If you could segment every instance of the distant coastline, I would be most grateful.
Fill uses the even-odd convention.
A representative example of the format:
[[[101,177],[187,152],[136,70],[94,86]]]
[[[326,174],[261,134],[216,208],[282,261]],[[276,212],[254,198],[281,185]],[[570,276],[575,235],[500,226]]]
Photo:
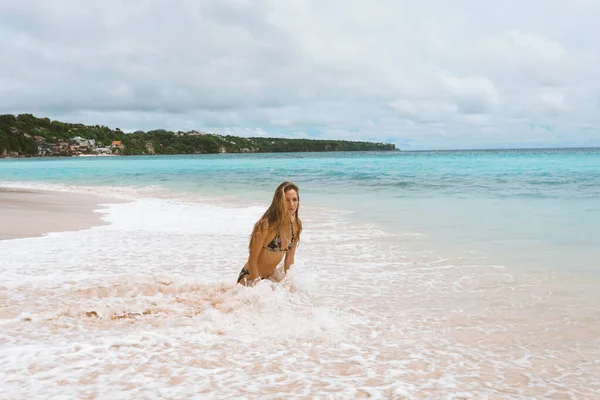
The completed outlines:
[[[388,143],[339,140],[301,139],[254,137],[249,138],[195,131],[175,132],[159,129],[146,132],[140,131],[125,133],[118,128],[114,129],[99,125],[89,125],[69,123],[36,117],[31,114],[0,115],[0,158],[75,156],[146,155],[203,154],[236,153],[317,152],[362,151],[398,151],[394,144]]]

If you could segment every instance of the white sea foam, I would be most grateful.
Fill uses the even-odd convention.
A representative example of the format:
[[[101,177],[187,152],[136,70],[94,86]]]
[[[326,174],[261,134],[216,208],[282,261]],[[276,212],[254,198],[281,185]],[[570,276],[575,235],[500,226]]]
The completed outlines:
[[[303,207],[305,229],[296,255],[297,263],[281,282],[262,281],[254,288],[235,286],[235,279],[246,258],[249,230],[264,208],[159,191],[130,188],[76,188],[83,191],[126,198],[129,202],[110,204],[98,211],[109,224],[83,231],[55,233],[45,237],[0,241],[0,398],[279,398],[284,397],[369,398],[592,398],[600,389],[600,321],[597,315],[598,300],[592,292],[581,292],[543,277],[518,274],[503,267],[482,264],[480,255],[458,260],[445,260],[428,251],[417,251],[405,245],[407,236],[418,241],[419,235],[399,235],[349,220],[344,212]],[[56,190],[55,184],[35,187]]]

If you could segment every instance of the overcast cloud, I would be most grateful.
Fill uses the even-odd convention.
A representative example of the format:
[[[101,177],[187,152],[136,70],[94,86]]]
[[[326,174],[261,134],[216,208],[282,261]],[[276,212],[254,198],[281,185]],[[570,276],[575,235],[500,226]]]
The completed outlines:
[[[3,0],[0,5],[0,113],[30,113],[64,121],[106,125],[128,131],[141,129],[200,130],[246,136],[309,137],[389,141],[406,150],[420,149],[573,146],[600,146],[600,0],[465,1],[333,0],[96,1],[64,0],[43,1]]]

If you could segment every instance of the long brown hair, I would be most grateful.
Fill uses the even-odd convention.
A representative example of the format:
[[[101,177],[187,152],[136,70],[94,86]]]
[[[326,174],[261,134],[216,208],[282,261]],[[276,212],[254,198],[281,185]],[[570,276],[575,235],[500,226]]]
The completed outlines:
[[[263,232],[268,228],[279,232],[282,226],[289,223],[287,206],[286,204],[285,193],[290,190],[295,190],[298,197],[298,206],[294,215],[298,227],[298,231],[296,234],[296,240],[299,240],[299,236],[302,229],[302,223],[299,217],[300,197],[298,186],[293,183],[288,181],[283,181],[276,189],[270,206],[259,220],[255,224],[250,238],[249,249],[251,248],[257,232]]]

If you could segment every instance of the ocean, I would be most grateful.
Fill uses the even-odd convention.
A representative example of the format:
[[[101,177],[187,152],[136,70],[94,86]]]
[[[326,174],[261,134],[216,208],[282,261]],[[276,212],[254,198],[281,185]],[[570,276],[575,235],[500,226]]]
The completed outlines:
[[[0,241],[0,299],[5,308],[0,321],[0,393],[17,393],[16,399],[51,396],[70,398],[280,398],[284,396],[328,398],[597,398],[600,386],[600,149],[485,150],[363,153],[302,153],[0,159],[0,186],[92,193],[128,200],[97,210],[109,224],[83,231],[54,233],[43,237]],[[279,284],[264,280],[253,289],[233,285],[247,257],[247,246],[252,225],[270,203],[275,186],[287,179],[300,186],[300,217],[305,224],[292,272]]]

